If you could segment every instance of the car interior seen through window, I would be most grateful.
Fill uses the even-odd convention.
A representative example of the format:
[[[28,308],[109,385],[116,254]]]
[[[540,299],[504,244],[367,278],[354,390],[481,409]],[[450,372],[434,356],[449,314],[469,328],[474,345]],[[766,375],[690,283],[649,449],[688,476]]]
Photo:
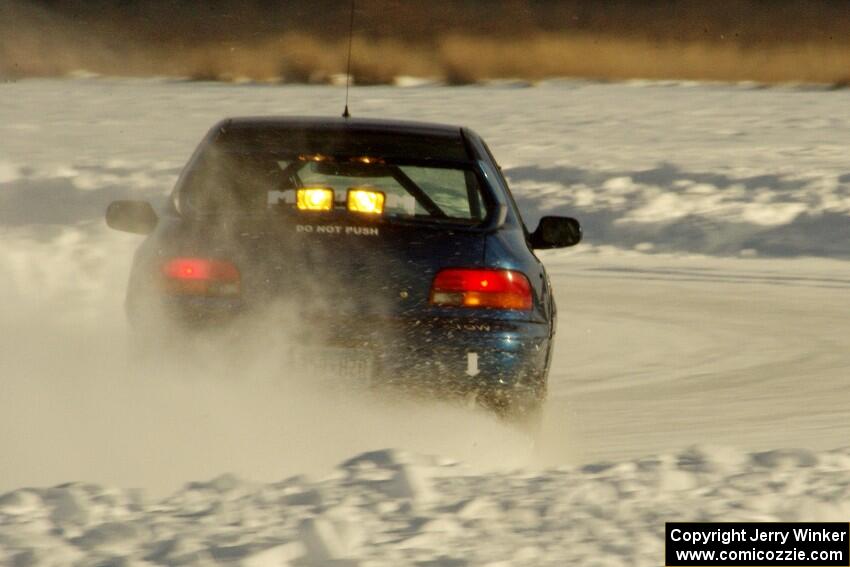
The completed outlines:
[[[385,163],[379,158],[362,157],[355,161],[347,158],[338,160],[325,156],[320,159],[286,159],[270,154],[247,154],[208,152],[200,157],[188,176],[180,199],[193,211],[200,214],[229,213],[259,213],[265,210],[291,207],[295,201],[295,190],[304,187],[325,187],[333,189],[336,203],[343,200],[348,190],[354,188],[369,188],[383,193],[386,199],[385,217],[427,220],[449,220],[462,223],[478,223],[484,219],[486,208],[477,174],[469,167],[408,165]]]

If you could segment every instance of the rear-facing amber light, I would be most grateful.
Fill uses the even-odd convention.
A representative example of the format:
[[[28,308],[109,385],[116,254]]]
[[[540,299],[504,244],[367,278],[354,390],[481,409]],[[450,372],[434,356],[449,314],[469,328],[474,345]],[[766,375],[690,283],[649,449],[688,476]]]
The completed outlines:
[[[347,207],[349,211],[354,212],[370,214],[382,214],[384,209],[385,193],[371,189],[355,188],[350,188],[347,194]]]
[[[331,188],[321,187],[310,187],[306,188],[299,188],[296,193],[296,202],[298,210],[315,211],[328,211],[333,209],[334,201],[334,192]]]

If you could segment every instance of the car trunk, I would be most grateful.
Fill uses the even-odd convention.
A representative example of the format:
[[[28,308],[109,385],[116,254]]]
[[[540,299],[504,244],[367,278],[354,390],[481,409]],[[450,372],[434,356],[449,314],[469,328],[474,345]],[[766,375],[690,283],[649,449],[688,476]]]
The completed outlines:
[[[436,272],[445,266],[481,266],[484,254],[484,236],[479,232],[462,228],[410,223],[363,222],[345,217],[319,220],[304,218],[289,222],[251,220],[233,225],[231,236],[223,240],[216,253],[231,256],[242,274],[242,300],[248,308],[263,309],[276,299],[300,316],[316,319],[347,320],[375,317],[417,317],[427,308],[431,283]]]

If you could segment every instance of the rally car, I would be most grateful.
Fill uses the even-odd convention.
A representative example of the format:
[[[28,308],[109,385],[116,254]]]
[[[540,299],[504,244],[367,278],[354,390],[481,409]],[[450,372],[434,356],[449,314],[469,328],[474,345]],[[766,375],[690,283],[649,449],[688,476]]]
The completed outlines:
[[[167,205],[157,214],[147,201],[115,201],[107,208],[106,221],[111,228],[148,235],[135,254],[125,305],[131,326],[155,334],[164,323],[149,316],[159,311],[187,334],[229,325],[243,317],[263,313],[282,300],[296,311],[297,336],[304,346],[295,350],[287,364],[376,385],[392,384],[473,399],[505,416],[533,412],[545,398],[556,323],[556,309],[549,278],[533,250],[576,245],[582,238],[579,223],[573,218],[544,216],[534,232],[527,231],[501,171],[484,141],[468,128],[424,123],[345,118],[267,117],[225,119],[211,129],[182,171]]]

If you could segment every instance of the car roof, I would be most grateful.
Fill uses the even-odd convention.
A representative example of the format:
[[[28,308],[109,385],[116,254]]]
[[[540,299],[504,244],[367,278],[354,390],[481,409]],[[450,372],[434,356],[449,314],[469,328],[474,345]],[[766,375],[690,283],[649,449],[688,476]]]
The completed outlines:
[[[457,138],[461,137],[461,126],[425,122],[383,119],[330,117],[324,116],[251,116],[226,118],[220,125],[227,128],[265,130],[263,129],[308,130],[333,130],[343,132],[349,132],[363,130],[374,132],[409,134],[419,134],[427,136],[441,136]]]
[[[235,151],[289,151],[296,154],[313,153],[333,155],[337,154],[374,155],[389,159],[401,159],[415,157],[420,159],[468,162],[470,157],[461,127],[432,123],[392,120],[332,117],[308,117],[304,116],[284,117],[245,117],[224,119],[211,130],[213,144]]]

